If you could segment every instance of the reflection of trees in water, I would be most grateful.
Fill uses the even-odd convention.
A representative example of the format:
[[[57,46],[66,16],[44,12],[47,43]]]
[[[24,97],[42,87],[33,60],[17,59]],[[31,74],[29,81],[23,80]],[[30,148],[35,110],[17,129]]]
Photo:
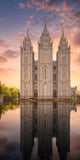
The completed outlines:
[[[0,106],[0,117],[1,119],[1,116],[3,113],[4,115],[6,111],[11,110],[15,110],[20,107],[18,106],[20,105],[16,104],[9,103],[8,105]]]
[[[56,137],[56,145],[59,157],[60,160],[66,160],[68,152],[70,152],[70,114],[71,110],[77,111],[76,110],[76,105],[63,103],[49,103],[44,102],[46,103],[38,103],[30,104],[32,103],[22,104],[21,107],[21,150],[23,154],[24,160],[30,160],[30,157],[34,159],[35,156],[37,160],[37,156],[40,160],[50,160],[50,157],[54,158],[54,154],[52,151],[52,147],[54,151],[54,147],[52,143],[52,138]],[[35,136],[37,138],[38,144],[35,140],[35,144],[34,142]],[[36,147],[36,151],[35,149]],[[34,152],[35,150],[35,154]]]

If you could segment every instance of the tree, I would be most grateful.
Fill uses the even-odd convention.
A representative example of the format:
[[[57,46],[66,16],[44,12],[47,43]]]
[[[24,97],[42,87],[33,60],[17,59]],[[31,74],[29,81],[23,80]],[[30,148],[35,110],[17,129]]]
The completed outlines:
[[[16,88],[10,87],[12,88],[7,87],[5,84],[1,84],[1,81],[0,84],[0,94],[3,94],[11,97],[12,98],[16,98],[14,99],[19,98],[20,94],[20,93],[19,89],[15,87]]]

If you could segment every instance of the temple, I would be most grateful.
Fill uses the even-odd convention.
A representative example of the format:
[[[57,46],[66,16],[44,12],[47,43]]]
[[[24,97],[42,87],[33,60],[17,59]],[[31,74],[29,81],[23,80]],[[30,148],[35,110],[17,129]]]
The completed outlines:
[[[33,46],[32,45],[29,33],[29,31],[27,28],[27,34],[23,41],[23,43],[21,47],[21,80],[20,84],[22,85],[20,86],[21,92],[20,90],[21,94],[20,93],[21,98],[26,98],[24,99],[33,98],[45,99],[50,98],[48,99],[57,98],[71,98],[72,96],[76,96],[77,87],[76,89],[76,87],[72,88],[71,89],[70,72],[70,46],[64,35],[64,31],[62,28],[62,33],[59,44],[58,49],[56,56],[56,61],[53,60],[53,43],[51,40],[49,32],[47,28],[46,16],[45,15],[43,32],[41,33],[40,40],[38,43],[38,58],[37,62],[34,58]]]

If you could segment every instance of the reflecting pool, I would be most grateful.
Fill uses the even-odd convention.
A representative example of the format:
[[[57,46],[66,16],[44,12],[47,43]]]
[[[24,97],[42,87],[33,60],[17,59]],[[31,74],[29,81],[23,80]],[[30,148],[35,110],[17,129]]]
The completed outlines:
[[[23,103],[19,105],[14,105],[10,104],[5,106],[1,106],[0,109],[0,160],[80,160],[80,105],[63,103],[40,102],[38,103]]]

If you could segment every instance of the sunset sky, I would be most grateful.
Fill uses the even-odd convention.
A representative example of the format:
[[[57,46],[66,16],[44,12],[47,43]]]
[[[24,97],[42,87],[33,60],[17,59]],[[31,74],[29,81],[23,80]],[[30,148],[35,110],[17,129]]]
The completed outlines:
[[[77,86],[79,91],[80,89],[80,0],[0,0],[0,81],[11,87],[16,87],[20,88],[20,46],[22,43],[24,36],[26,36],[27,27],[29,27],[29,30],[32,43],[35,54],[35,59],[37,59],[38,51],[38,43],[42,30],[43,32],[44,15],[48,16],[47,17],[47,19],[48,31],[50,32],[51,38],[53,42],[53,58],[55,61],[57,50],[61,35],[62,27],[63,25],[64,29],[64,33],[71,47],[71,86]]]

